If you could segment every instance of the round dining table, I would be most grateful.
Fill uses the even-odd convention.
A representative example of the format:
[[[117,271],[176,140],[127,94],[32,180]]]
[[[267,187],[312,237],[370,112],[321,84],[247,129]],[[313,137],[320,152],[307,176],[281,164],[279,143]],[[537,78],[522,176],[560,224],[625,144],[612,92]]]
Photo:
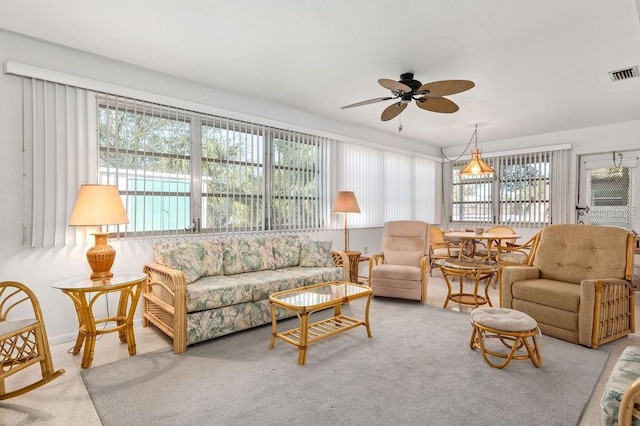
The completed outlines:
[[[508,234],[496,232],[497,233],[487,232],[480,233],[465,231],[449,231],[444,234],[446,238],[454,240],[458,239],[461,240],[461,244],[462,248],[459,253],[459,258],[464,257],[463,250],[465,246],[475,247],[475,241],[482,241],[486,242],[487,254],[487,260],[491,260],[492,256],[491,248],[494,244],[498,244],[503,240],[510,241],[514,241],[519,238],[521,238],[521,235],[515,234]],[[468,256],[469,257],[473,257],[473,249]]]

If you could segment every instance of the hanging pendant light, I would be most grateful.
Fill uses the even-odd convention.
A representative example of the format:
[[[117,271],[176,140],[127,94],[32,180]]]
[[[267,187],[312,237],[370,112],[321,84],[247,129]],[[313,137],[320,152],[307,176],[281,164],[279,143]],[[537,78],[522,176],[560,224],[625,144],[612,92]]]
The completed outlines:
[[[474,149],[471,160],[460,170],[459,175],[462,176],[477,176],[491,174],[495,174],[495,170],[482,160],[480,156],[480,151],[477,147],[477,126],[476,124],[474,133],[471,137],[475,139]]]

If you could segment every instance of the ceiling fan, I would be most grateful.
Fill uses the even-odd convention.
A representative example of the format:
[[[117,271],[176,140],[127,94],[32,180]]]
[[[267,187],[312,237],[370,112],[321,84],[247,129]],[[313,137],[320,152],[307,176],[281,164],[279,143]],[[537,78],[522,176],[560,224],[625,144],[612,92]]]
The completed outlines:
[[[341,109],[351,108],[394,99],[399,99],[399,101],[392,104],[383,110],[381,117],[381,121],[387,121],[392,119],[399,115],[407,106],[412,100],[416,100],[416,105],[422,109],[434,112],[445,113],[451,113],[456,112],[459,108],[457,104],[442,96],[447,96],[469,90],[475,86],[474,82],[467,80],[444,80],[423,84],[419,81],[415,80],[413,73],[402,73],[399,81],[387,79],[378,79],[379,84],[391,91],[392,96],[382,97],[367,100],[344,106]]]

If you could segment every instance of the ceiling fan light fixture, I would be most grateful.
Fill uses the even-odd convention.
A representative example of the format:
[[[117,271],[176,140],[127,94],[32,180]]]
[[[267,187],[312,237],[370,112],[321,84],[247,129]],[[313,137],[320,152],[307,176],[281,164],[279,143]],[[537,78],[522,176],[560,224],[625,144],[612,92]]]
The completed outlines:
[[[480,151],[477,147],[477,126],[476,124],[474,133],[471,138],[475,138],[474,150],[471,155],[472,157],[470,161],[459,171],[459,176],[478,176],[495,174],[495,170],[484,161],[482,160]]]

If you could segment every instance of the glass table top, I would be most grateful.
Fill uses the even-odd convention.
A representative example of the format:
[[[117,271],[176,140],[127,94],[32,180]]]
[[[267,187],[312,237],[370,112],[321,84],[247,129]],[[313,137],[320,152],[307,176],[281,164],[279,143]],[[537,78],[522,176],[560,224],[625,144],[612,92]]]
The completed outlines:
[[[271,298],[288,305],[303,307],[307,307],[321,304],[346,297],[354,297],[363,296],[371,293],[371,289],[367,286],[359,285],[345,282],[343,283],[335,282],[337,283],[328,283],[305,287],[297,289],[275,293],[271,295]]]
[[[130,283],[134,281],[138,281],[146,277],[146,275],[142,273],[124,273],[120,274],[114,274],[114,276],[108,279],[102,279],[92,280],[87,276],[74,277],[58,281],[50,285],[54,288],[65,290],[83,290],[96,289]]]
[[[436,263],[438,263],[441,266],[460,269],[497,269],[499,265],[494,261],[490,261],[479,259],[443,259]]]

